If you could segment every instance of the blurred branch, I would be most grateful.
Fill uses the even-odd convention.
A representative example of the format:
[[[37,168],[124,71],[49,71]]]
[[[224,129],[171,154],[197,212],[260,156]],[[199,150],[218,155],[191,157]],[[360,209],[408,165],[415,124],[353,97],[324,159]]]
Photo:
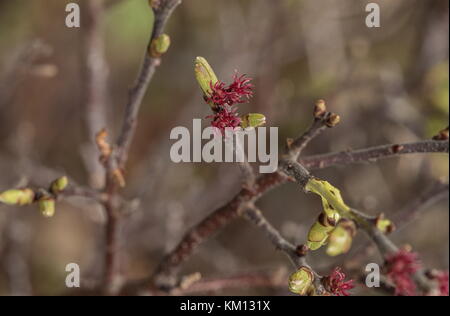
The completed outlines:
[[[154,1],[155,5],[153,9],[154,13],[154,22],[152,34],[149,41],[148,50],[145,54],[144,60],[135,83],[133,87],[130,90],[128,100],[125,109],[125,115],[121,131],[117,141],[117,158],[119,166],[123,167],[127,159],[129,149],[136,129],[138,113],[144,96],[147,90],[149,84],[155,72],[156,68],[161,62],[159,57],[152,57],[149,53],[150,46],[153,40],[163,34],[163,31],[168,20],[174,10],[181,2],[181,0],[162,0],[160,1]]]
[[[427,209],[432,205],[436,203],[442,199],[448,197],[449,191],[449,183],[442,180],[438,180],[431,187],[421,194],[419,196],[393,215],[393,221],[397,223],[397,228],[394,233],[398,231],[417,218],[421,212]]]
[[[94,142],[96,134],[103,128],[107,128],[107,88],[109,69],[106,61],[104,36],[102,27],[105,13],[104,0],[91,0],[86,2],[84,9],[85,22],[83,30],[83,48],[82,52],[84,64],[84,81],[85,103],[85,122],[88,139],[88,144],[84,145],[82,149],[83,158],[89,175],[91,187],[100,188],[104,185],[104,169],[98,160],[96,147]]]
[[[261,287],[259,288],[286,289],[286,280],[287,276],[284,271],[277,271],[273,273],[258,273],[240,274],[222,278],[217,278],[201,279],[185,289],[180,289],[172,293],[174,295],[189,295],[198,293],[219,292],[232,289],[243,289]]]
[[[108,10],[111,9],[117,5],[122,4],[130,0],[105,0],[105,4],[104,4],[106,9]]]
[[[410,202],[406,205],[398,212],[393,212],[392,221],[396,223],[396,227],[392,234],[394,234],[398,232],[416,218],[419,213],[422,212],[448,195],[448,188],[449,190],[448,182],[441,181],[437,181],[415,199]],[[365,251],[369,245],[369,241],[361,244],[358,248],[353,251],[352,258],[359,256],[366,256]]]
[[[159,284],[163,287],[167,286],[172,287],[176,282],[176,273],[180,265],[191,256],[198,246],[213,235],[219,231],[233,220],[237,218],[244,204],[249,203],[253,203],[271,189],[286,181],[285,176],[278,172],[258,177],[251,191],[244,188],[228,203],[212,212],[212,213],[188,231],[179,243],[159,264],[152,278],[155,283]]]
[[[127,103],[125,107],[125,113],[121,130],[115,147],[105,163],[107,171],[106,182],[104,192],[109,196],[104,205],[107,214],[105,266],[103,285],[105,292],[109,294],[114,294],[120,289],[119,278],[120,267],[119,252],[119,247],[120,213],[118,210],[117,199],[117,190],[125,185],[123,177],[122,171],[127,159],[130,146],[136,129],[139,110],[144,96],[157,67],[161,62],[160,57],[151,56],[151,46],[154,40],[161,36],[167,21],[176,7],[181,3],[181,0],[163,0],[159,1],[150,1],[154,14],[154,21],[153,28],[143,62],[134,85],[130,90]]]
[[[17,88],[24,79],[31,66],[40,58],[48,56],[51,54],[52,50],[49,46],[40,40],[34,40],[29,43],[17,50],[11,61],[7,63],[9,66],[3,73],[0,78],[0,109],[4,106],[10,103],[15,93]]]
[[[281,234],[264,216],[261,211],[256,206],[252,205],[248,205],[247,209],[243,212],[243,216],[248,220],[254,224],[261,229],[278,250],[280,250],[284,252],[292,262],[296,268],[303,266],[307,266],[307,264],[304,256],[299,254],[295,246],[284,238]]]
[[[399,144],[391,144],[350,151],[344,151],[336,153],[332,153],[316,155],[303,158],[300,161],[305,167],[312,170],[317,169],[321,169],[333,166],[366,163],[372,163],[382,159],[394,157],[407,154],[422,153],[449,153],[449,141],[424,140],[418,142]]]

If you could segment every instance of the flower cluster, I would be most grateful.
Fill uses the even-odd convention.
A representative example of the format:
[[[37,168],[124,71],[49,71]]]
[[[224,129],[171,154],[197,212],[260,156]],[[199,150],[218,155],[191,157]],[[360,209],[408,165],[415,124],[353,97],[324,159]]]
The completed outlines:
[[[236,74],[233,79],[233,81],[230,85],[226,86],[224,82],[218,81],[214,84],[210,82],[211,94],[205,97],[206,102],[213,105],[214,114],[207,117],[212,119],[211,125],[218,128],[223,132],[226,127],[230,127],[234,128],[239,126],[241,122],[241,118],[238,116],[236,105],[240,103],[245,103],[251,98],[253,94],[252,90],[253,86],[250,82],[251,78],[246,77],[245,75],[239,76]]]
[[[445,296],[449,296],[449,272],[447,271],[443,271],[433,270],[429,273],[428,277],[433,280],[437,283],[437,288],[435,292],[431,293],[431,295]]]
[[[420,265],[417,254],[406,250],[401,250],[387,257],[386,262],[387,276],[389,280],[395,284],[395,295],[408,296],[412,296],[416,294],[416,286],[412,278],[413,274],[420,269]]]
[[[206,101],[209,103],[210,102],[219,107],[226,105],[233,106],[239,103],[245,103],[251,98],[253,94],[252,90],[253,86],[250,82],[253,79],[245,77],[247,76],[245,75],[238,76],[236,73],[233,79],[233,81],[227,88],[224,82],[218,81],[215,83],[210,82],[210,87],[212,92],[210,96],[206,97]]]
[[[230,127],[234,128],[240,126],[241,122],[241,118],[237,115],[237,108],[234,108],[229,106],[225,106],[215,113],[215,114],[207,116],[207,118],[212,118],[211,125],[211,126],[215,127],[219,129],[223,132],[225,128]]]
[[[442,296],[449,296],[449,273],[447,272],[439,272],[436,278],[437,282],[438,280],[439,290],[439,294]]]
[[[348,291],[354,288],[354,281],[352,280],[345,281],[346,276],[339,267],[336,267],[329,276],[325,277],[322,282],[327,291],[333,295],[338,296],[349,296],[350,294]]]

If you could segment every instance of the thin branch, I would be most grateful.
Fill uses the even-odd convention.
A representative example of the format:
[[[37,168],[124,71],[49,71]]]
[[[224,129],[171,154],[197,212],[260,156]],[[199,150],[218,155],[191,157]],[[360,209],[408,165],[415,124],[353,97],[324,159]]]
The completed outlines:
[[[247,209],[243,212],[243,216],[248,220],[254,224],[261,229],[278,250],[280,250],[284,252],[292,262],[296,268],[307,266],[307,264],[304,256],[300,255],[296,250],[296,246],[295,246],[284,238],[278,230],[266,219],[262,213],[257,207],[253,205],[249,205]]]
[[[222,278],[203,279],[193,284],[188,288],[174,292],[173,295],[188,295],[201,293],[216,292],[233,289],[261,288],[282,289],[286,289],[286,280],[287,276],[284,271],[278,271],[274,273],[262,273],[240,274]]]
[[[393,214],[392,219],[394,223],[398,223],[396,229],[394,233],[397,232],[411,222],[416,219],[421,212],[427,209],[438,201],[442,199],[447,196],[448,198],[449,190],[449,186],[448,182],[440,181],[436,181],[432,186],[419,196],[415,199],[409,203],[399,211]]]
[[[117,194],[119,186],[123,186],[124,182],[121,169],[125,166],[128,156],[129,149],[136,129],[138,113],[149,84],[156,70],[156,68],[161,62],[160,57],[153,57],[150,53],[151,43],[162,34],[166,24],[173,11],[181,2],[181,0],[160,0],[160,1],[150,1],[154,14],[154,19],[153,28],[143,62],[134,85],[130,90],[128,99],[125,109],[123,124],[113,152],[109,156],[105,164],[107,170],[106,183],[104,191],[108,196],[108,198],[104,205],[107,216],[106,233],[106,242],[105,265],[103,285],[104,289],[107,294],[114,294],[120,290],[121,285],[119,281],[120,271],[119,233],[121,225]],[[123,181],[117,181],[117,174]]]
[[[302,152],[313,139],[320,135],[323,131],[329,127],[333,127],[330,124],[330,117],[338,117],[337,115],[330,112],[326,112],[325,104],[323,100],[319,100],[316,104],[314,116],[314,120],[310,127],[300,136],[296,139],[292,141],[288,141],[287,147],[289,156],[291,160],[297,160]],[[321,105],[321,107],[318,106]]]
[[[276,248],[282,251],[286,254],[293,264],[296,269],[303,267],[307,268],[315,275],[314,282],[317,293],[324,293],[325,291],[322,282],[323,277],[319,274],[307,263],[306,258],[306,252],[303,253],[299,250],[293,244],[286,240],[276,228],[267,220],[259,209],[255,205],[250,204],[247,209],[243,213],[244,217],[250,221],[263,230],[263,231]]]
[[[157,66],[161,63],[160,58],[150,56],[147,50],[144,60],[134,85],[129,92],[129,97],[125,109],[125,116],[123,122],[121,131],[117,141],[117,158],[119,166],[122,167],[125,165],[128,155],[129,148],[131,144],[137,125],[137,117],[141,104],[150,82],[155,72]],[[162,35],[164,29],[167,21],[176,7],[181,3],[181,0],[161,0],[157,7],[153,8],[154,12],[154,22],[152,34],[148,46],[149,47],[154,39]]]
[[[183,262],[187,260],[201,243],[209,238],[238,217],[243,205],[254,202],[264,194],[271,189],[286,181],[284,176],[280,173],[276,172],[271,174],[267,174],[259,177],[251,191],[244,188],[229,202],[223,206],[217,209],[186,233],[180,242],[159,264],[152,278],[152,281],[162,287],[172,287],[176,282],[176,274],[179,267]]]
[[[300,161],[302,165],[310,170],[327,168],[332,166],[365,163],[372,163],[379,160],[398,156],[407,154],[422,153],[449,153],[449,141],[424,140],[418,142],[399,144],[392,144],[351,151],[345,151],[311,156],[303,158]]]
[[[103,0],[89,0],[84,7],[86,19],[85,18],[83,54],[84,70],[85,110],[85,123],[87,131],[88,143],[82,147],[83,158],[89,175],[91,185],[96,188],[103,188],[104,170],[98,159],[97,150],[94,142],[96,134],[103,128],[107,128],[107,114],[106,110],[107,102],[107,86],[109,69],[106,62],[105,47],[102,24],[103,24],[105,9]]]

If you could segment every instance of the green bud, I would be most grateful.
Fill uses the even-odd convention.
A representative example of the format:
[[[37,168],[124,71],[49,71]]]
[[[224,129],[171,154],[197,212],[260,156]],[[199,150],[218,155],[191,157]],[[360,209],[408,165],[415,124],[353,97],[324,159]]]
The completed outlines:
[[[257,127],[265,124],[266,123],[266,119],[264,115],[263,114],[255,113],[250,113],[241,117],[241,127],[244,128],[253,127]]]
[[[301,268],[290,276],[289,281],[289,290],[293,293],[301,295],[306,295],[314,290],[312,284],[314,280],[314,274],[309,268],[305,267],[301,267]]]
[[[5,191],[1,193],[0,194],[0,202],[9,205],[16,205],[20,206],[27,205],[33,203],[35,195],[34,191],[30,189],[26,188],[27,189],[14,189]]]
[[[54,216],[55,212],[55,202],[54,198],[47,196],[45,196],[38,200],[38,202],[40,211],[43,216],[49,218]]]
[[[308,246],[310,250],[316,250],[327,243],[330,233],[334,230],[334,226],[326,226],[322,225],[319,221],[316,221],[312,226],[308,234],[307,246]]]
[[[346,253],[350,250],[352,242],[352,237],[349,231],[341,226],[337,226],[330,235],[328,244],[326,252],[329,256],[335,256]]]
[[[212,92],[210,87],[219,81],[218,80],[212,68],[206,60],[205,58],[201,57],[197,57],[195,61],[194,72],[195,70],[195,76],[205,96],[210,97]]]
[[[395,229],[395,224],[390,220],[385,218],[384,215],[385,214],[381,214],[377,217],[376,221],[376,225],[377,229],[384,233],[384,234],[388,234],[394,231]]]
[[[62,176],[64,177],[61,177],[52,182],[50,189],[50,190],[53,194],[57,194],[63,191],[67,187],[68,183],[69,182],[67,177],[66,176]]]
[[[170,46],[171,42],[170,38],[167,34],[163,34],[151,41],[150,50],[150,55],[155,58],[159,58],[160,57],[167,52]]]
[[[339,190],[326,181],[320,180],[315,178],[311,178],[308,182],[305,187],[306,191],[315,193],[321,196],[324,211],[329,218],[333,218],[337,224],[341,216],[348,215],[351,209],[346,205],[344,201]]]

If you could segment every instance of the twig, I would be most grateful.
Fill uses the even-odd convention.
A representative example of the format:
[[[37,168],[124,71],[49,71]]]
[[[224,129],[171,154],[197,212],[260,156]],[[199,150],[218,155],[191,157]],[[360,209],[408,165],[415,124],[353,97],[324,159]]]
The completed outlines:
[[[119,261],[119,244],[118,237],[121,224],[117,194],[119,186],[123,186],[123,181],[118,182],[112,175],[119,173],[121,179],[122,177],[121,171],[127,160],[129,149],[136,129],[138,113],[144,96],[157,67],[161,62],[159,57],[153,57],[150,53],[150,49],[152,42],[162,34],[167,21],[173,11],[181,2],[181,0],[161,0],[159,1],[149,2],[153,5],[154,19],[153,28],[143,62],[134,85],[130,90],[128,100],[125,109],[125,114],[121,131],[117,140],[116,145],[105,164],[107,171],[106,183],[104,191],[108,196],[107,200],[104,204],[107,216],[106,233],[106,242],[105,265],[103,285],[104,289],[107,294],[114,294],[120,290],[120,285],[116,282],[119,277],[120,266]]]
[[[8,67],[0,77],[0,109],[4,106],[10,103],[18,87],[25,78],[31,66],[40,58],[51,56],[52,50],[50,46],[40,40],[33,40],[32,42],[23,46],[18,49],[16,55],[7,63]]]
[[[278,250],[280,250],[284,252],[292,262],[296,268],[303,266],[307,266],[307,264],[304,256],[300,255],[296,250],[295,246],[284,238],[278,230],[266,219],[262,213],[256,206],[252,205],[248,205],[247,209],[243,212],[243,216],[248,220],[254,224],[261,229]]]
[[[426,209],[431,205],[435,203],[445,197],[449,195],[449,186],[448,182],[441,181],[437,181],[432,186],[423,193],[415,199],[409,203],[399,211],[393,214],[392,219],[394,223],[398,223],[394,234],[400,230],[408,224],[418,217],[419,213]]]
[[[105,46],[102,27],[105,10],[104,0],[91,0],[86,3],[85,10],[84,44],[83,47],[84,70],[85,110],[85,122],[89,143],[82,148],[83,157],[89,176],[91,185],[96,188],[101,188],[104,184],[104,170],[98,159],[96,147],[94,142],[96,134],[103,128],[107,128],[107,115],[106,111],[107,101],[107,84],[109,71],[105,55]]]
[[[117,158],[119,166],[123,167],[126,162],[128,156],[128,152],[136,129],[138,113],[144,96],[147,90],[147,88],[155,72],[156,68],[160,63],[160,58],[153,57],[147,52],[135,83],[129,93],[129,97],[125,109],[125,114],[120,134],[117,141]],[[154,39],[158,37],[163,33],[166,23],[173,11],[181,2],[181,0],[159,0],[154,3],[160,2],[154,9],[154,22],[152,34],[148,46],[149,47]]]
[[[325,102],[323,100],[319,100],[316,104],[314,112],[314,119],[313,123],[301,136],[296,139],[292,141],[288,140],[287,147],[290,159],[293,160],[297,160],[301,153],[312,140],[328,127],[329,123],[330,117],[334,116],[337,117],[336,115],[330,112],[326,112]]]
[[[343,152],[316,155],[303,158],[300,161],[302,165],[310,170],[327,168],[332,166],[341,165],[345,165],[363,163],[372,163],[382,159],[408,154],[421,153],[449,153],[449,141],[424,140],[418,142],[399,144],[392,144],[351,151],[341,151]]]
[[[238,163],[242,173],[243,185],[245,188],[250,189],[252,188],[256,180],[256,176],[254,171],[251,165],[248,161],[248,159],[245,153],[245,151],[238,137],[235,137],[235,142],[231,143],[234,145],[229,144],[226,142],[229,146],[233,146],[232,150],[236,155],[236,157],[240,157],[239,156],[243,157],[243,161]]]
[[[261,288],[286,289],[286,280],[287,276],[285,271],[277,271],[273,273],[262,273],[240,274],[222,278],[217,278],[203,279],[193,284],[188,288],[174,292],[173,295],[187,295],[199,293],[217,292],[232,289]]]
[[[152,281],[164,288],[167,287],[171,288],[176,283],[176,279],[175,275],[179,267],[194,251],[202,242],[209,238],[238,217],[243,205],[250,202],[254,202],[271,189],[286,181],[285,178],[281,173],[276,172],[271,174],[267,174],[258,178],[254,186],[251,191],[244,188],[229,202],[223,206],[217,209],[189,231],[185,235],[175,249],[170,252],[159,264],[152,278]]]

